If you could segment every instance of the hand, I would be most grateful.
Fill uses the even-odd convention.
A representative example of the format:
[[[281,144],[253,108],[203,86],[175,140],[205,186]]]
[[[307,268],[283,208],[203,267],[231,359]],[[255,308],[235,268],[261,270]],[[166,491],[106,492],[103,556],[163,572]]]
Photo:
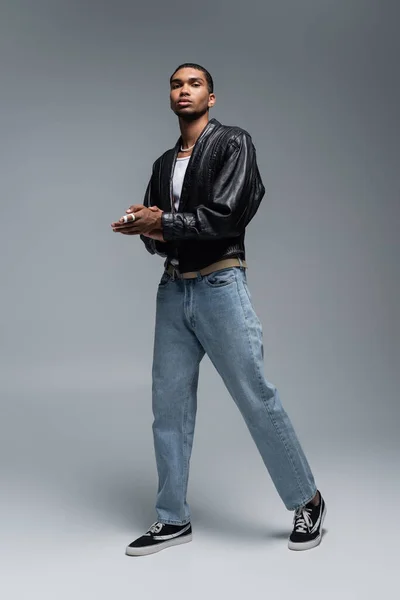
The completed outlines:
[[[165,243],[166,241],[163,236],[163,232],[155,229],[151,231],[143,234],[144,236]],[[151,210],[157,211],[159,207],[153,206],[148,208]],[[162,213],[164,211],[161,211],[161,215]]]
[[[163,236],[163,232],[158,230],[154,230],[144,234],[142,234],[146,237],[162,242],[166,242],[166,241]]]
[[[142,205],[131,205],[126,211],[128,215],[134,213],[134,219],[130,220],[125,224],[122,217],[119,221],[111,224],[113,231],[119,232],[128,235],[151,234],[151,236],[156,235],[159,237],[153,239],[159,239],[163,242],[162,233],[161,216],[163,211],[156,206],[153,206],[148,208]]]

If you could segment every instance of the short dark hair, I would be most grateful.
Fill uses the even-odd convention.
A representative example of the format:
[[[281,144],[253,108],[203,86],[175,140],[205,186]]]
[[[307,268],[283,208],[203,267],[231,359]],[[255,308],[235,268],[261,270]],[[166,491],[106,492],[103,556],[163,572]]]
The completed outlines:
[[[210,73],[203,67],[202,66],[195,63],[183,63],[177,67],[173,73],[170,78],[170,84],[172,80],[175,73],[182,68],[187,68],[187,67],[196,69],[201,71],[205,74],[206,82],[207,80],[208,91],[209,93],[213,93],[214,87],[214,85],[212,77]]]

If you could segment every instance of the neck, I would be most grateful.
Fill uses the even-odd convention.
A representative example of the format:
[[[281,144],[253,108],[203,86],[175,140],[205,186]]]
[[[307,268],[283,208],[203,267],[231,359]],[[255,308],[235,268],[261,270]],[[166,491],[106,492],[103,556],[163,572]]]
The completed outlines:
[[[180,118],[179,121],[179,125],[181,133],[182,141],[182,147],[187,148],[193,146],[203,130],[206,126],[208,122],[208,112],[199,118],[193,121],[185,121]]]

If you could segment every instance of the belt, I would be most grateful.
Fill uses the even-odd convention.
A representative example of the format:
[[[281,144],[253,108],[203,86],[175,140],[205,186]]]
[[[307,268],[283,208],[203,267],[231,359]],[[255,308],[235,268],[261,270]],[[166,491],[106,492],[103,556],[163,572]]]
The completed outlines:
[[[206,275],[219,270],[230,267],[240,267],[247,268],[246,261],[239,258],[234,257],[220,260],[205,267],[196,271],[180,273],[178,269],[173,265],[169,263],[166,270],[169,274],[180,279],[188,279],[197,278],[198,275]]]

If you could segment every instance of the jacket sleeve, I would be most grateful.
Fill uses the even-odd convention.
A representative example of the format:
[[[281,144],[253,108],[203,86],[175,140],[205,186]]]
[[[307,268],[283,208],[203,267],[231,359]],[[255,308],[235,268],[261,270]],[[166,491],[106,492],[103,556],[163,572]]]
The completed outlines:
[[[186,239],[210,239],[236,237],[242,233],[255,214],[265,193],[265,189],[257,166],[256,153],[251,137],[247,132],[242,131],[239,135],[228,142],[225,154],[225,161],[213,184],[210,202],[206,205],[198,205],[192,213],[183,212],[179,213],[165,212],[162,215],[163,236],[165,240]]]
[[[158,241],[140,234],[140,238],[144,244],[147,250],[151,254],[157,254],[163,257],[167,257],[167,253],[165,251],[167,244],[163,242]],[[152,176],[148,183],[145,194],[143,202],[144,206],[148,207],[152,205],[151,198],[151,194]]]

